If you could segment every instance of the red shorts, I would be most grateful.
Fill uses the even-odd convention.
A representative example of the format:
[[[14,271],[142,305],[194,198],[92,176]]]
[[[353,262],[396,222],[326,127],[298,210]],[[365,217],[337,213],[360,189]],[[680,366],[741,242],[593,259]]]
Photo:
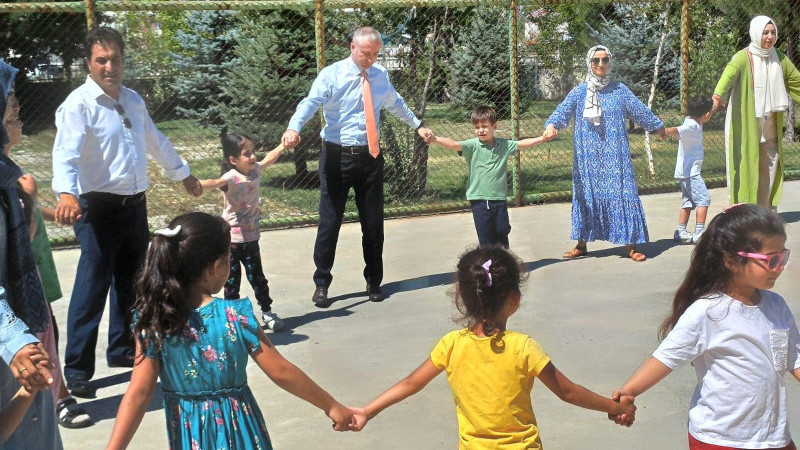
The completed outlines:
[[[697,440],[689,433],[689,449],[692,450],[743,450],[732,447],[712,445],[712,444],[703,443]],[[775,449],[776,450],[797,450],[796,445],[792,442],[787,446]]]

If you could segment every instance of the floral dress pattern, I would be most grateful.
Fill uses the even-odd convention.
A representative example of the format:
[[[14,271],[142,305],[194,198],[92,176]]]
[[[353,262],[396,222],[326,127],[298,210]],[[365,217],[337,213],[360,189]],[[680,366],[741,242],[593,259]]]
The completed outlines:
[[[226,300],[216,298],[209,303],[192,311],[181,336],[171,336],[166,339],[160,353],[148,348],[147,356],[161,361],[161,368],[159,376],[164,394],[164,405],[170,449],[227,449],[248,449],[271,450],[272,446],[263,417],[247,384],[246,370],[249,354],[258,348],[258,325],[249,299]]]
[[[645,130],[652,131],[662,127],[664,123],[648,109],[624,84],[613,82],[597,93],[602,111],[600,126],[593,126],[581,115],[588,85],[584,82],[573,89],[545,123],[545,128],[552,123],[558,131],[567,127],[571,120],[575,119],[574,136],[572,223],[571,239],[588,241],[603,240],[618,244],[634,244],[648,242],[649,238],[644,212],[638,193],[626,127],[626,120],[631,119]]]

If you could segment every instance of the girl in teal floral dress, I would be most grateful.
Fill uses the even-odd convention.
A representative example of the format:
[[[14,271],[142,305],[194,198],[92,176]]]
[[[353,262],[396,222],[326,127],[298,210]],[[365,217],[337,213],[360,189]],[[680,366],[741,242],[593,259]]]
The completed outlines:
[[[143,272],[138,282],[134,329],[137,351],[131,382],[121,402],[108,449],[127,448],[144,414],[160,377],[163,392],[170,449],[273,449],[263,417],[247,384],[246,366],[248,354],[278,386],[320,408],[330,417],[336,431],[346,431],[354,421],[351,412],[310,379],[306,374],[279,354],[259,326],[249,299],[228,300],[211,297],[225,285],[229,272],[230,233],[228,225],[221,217],[195,212],[176,217],[167,228],[157,231],[147,255]]]

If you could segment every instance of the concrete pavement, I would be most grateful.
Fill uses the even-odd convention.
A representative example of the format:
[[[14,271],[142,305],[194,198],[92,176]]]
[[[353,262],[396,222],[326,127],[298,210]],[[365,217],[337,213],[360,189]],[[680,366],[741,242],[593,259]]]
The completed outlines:
[[[463,213],[386,221],[384,290],[389,297],[382,303],[368,303],[363,287],[360,227],[357,223],[342,226],[330,295],[337,300],[327,311],[315,308],[311,302],[313,265],[312,250],[316,227],[264,232],[260,240],[265,271],[270,283],[274,310],[286,320],[288,330],[269,335],[280,351],[344,404],[362,405],[418,366],[443,334],[458,327],[451,319],[457,314],[448,292],[458,254],[476,241],[471,214]],[[607,396],[622,383],[657,346],[656,331],[687,268],[693,246],[678,246],[672,242],[680,199],[679,193],[642,196],[652,242],[640,247],[650,259],[638,264],[624,256],[624,248],[601,243],[589,243],[590,257],[566,262],[560,256],[575,243],[569,240],[570,204],[552,204],[511,209],[511,247],[531,269],[520,310],[509,320],[509,328],[533,336],[549,354],[556,366],[574,381]],[[335,433],[322,412],[276,387],[252,362],[248,367],[249,382],[267,422],[276,450],[374,449],[456,449],[458,442],[455,408],[445,376],[439,376],[422,392],[383,412],[360,433]],[[682,367],[637,400],[638,410],[635,426],[629,429],[616,426],[601,413],[582,409],[560,401],[539,382],[533,389],[534,408],[545,448],[549,450],[628,449],[669,450],[686,448],[688,404],[696,381],[692,367]],[[116,411],[130,377],[130,370],[105,368],[104,346],[107,341],[107,320],[102,321],[97,356],[97,399],[80,401],[98,423],[84,430],[61,430],[66,449],[87,450],[104,448],[111,431]],[[130,447],[136,449],[167,448],[164,414],[158,397],[152,403]],[[76,249],[54,252],[65,297],[52,305],[59,324],[65,334],[67,309],[79,253]],[[788,248],[800,248],[800,181],[787,182],[780,210],[788,225]],[[784,296],[796,317],[800,315],[800,264],[793,261],[776,284],[775,291]],[[800,386],[788,375],[793,437],[800,442]],[[713,189],[709,218],[727,205],[727,193],[722,189]],[[243,282],[243,295],[253,295],[250,286]]]

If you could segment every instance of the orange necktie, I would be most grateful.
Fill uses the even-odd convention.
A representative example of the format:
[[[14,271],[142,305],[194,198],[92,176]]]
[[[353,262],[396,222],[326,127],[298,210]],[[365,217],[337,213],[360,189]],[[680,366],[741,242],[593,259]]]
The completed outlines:
[[[380,149],[377,124],[373,103],[370,84],[365,70],[361,72],[362,77],[361,81],[363,102],[365,116],[367,137],[370,156],[377,158],[380,152]]]

